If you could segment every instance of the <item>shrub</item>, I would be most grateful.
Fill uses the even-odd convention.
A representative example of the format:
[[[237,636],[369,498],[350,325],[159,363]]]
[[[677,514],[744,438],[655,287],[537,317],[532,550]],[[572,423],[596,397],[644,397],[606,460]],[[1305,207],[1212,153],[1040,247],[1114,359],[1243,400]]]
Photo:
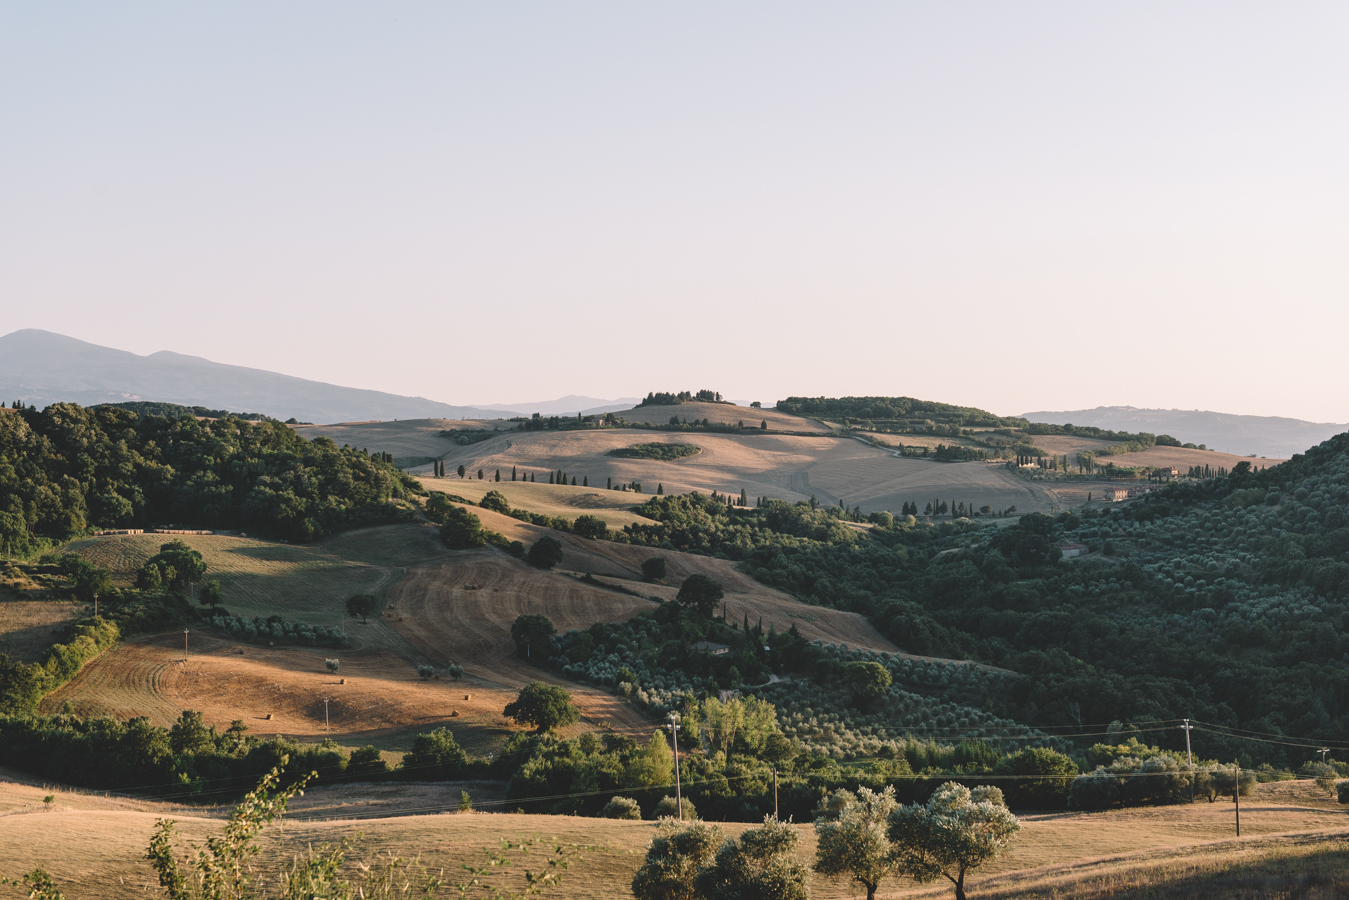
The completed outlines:
[[[417,673],[423,680],[427,680],[433,677],[435,673],[434,667],[429,665],[419,665],[417,668]]]
[[[486,540],[482,532],[481,521],[476,515],[461,507],[454,507],[447,512],[445,521],[440,530],[441,539],[448,549],[468,549],[483,546]]]
[[[482,508],[508,515],[511,513],[511,508],[505,496],[496,490],[490,490],[482,499],[478,505]]]
[[[680,818],[681,803],[671,796],[666,796],[659,801],[654,810],[653,815],[655,819],[668,818]],[[697,812],[695,806],[690,799],[682,798],[682,819],[686,821],[692,821],[697,819]]]
[[[621,796],[615,796],[607,802],[600,812],[601,817],[613,819],[638,820],[642,819],[639,805],[635,799]]]
[[[606,523],[598,517],[590,515],[581,515],[572,523],[572,531],[579,536],[590,539],[600,539],[605,537],[608,531]]]
[[[1345,781],[1337,783],[1337,798],[1339,803],[1344,804],[1349,804],[1349,781]]]
[[[459,681],[464,676],[464,670],[462,666],[455,664],[450,664],[446,669],[446,673],[452,680]]]
[[[337,659],[325,659],[325,666],[328,672],[334,674],[340,669],[340,661]]]

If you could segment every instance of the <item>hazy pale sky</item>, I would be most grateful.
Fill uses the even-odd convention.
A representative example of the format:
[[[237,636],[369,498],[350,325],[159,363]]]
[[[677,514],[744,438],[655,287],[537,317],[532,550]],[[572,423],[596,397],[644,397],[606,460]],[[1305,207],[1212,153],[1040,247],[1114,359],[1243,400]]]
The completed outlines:
[[[219,3],[7,4],[0,8],[0,333],[33,326],[140,353],[166,349],[323,380],[463,403],[526,401],[573,393],[604,397],[706,387],[765,404],[789,395],[902,394],[1011,412],[1127,404],[1349,421],[1342,340],[1349,329],[1349,5],[1338,3],[510,3]]]

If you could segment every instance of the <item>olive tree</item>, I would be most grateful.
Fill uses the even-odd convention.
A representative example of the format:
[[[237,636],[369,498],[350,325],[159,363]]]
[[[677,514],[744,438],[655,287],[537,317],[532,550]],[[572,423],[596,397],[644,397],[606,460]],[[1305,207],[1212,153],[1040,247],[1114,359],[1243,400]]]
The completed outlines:
[[[706,900],[808,900],[809,868],[796,857],[799,836],[791,825],[766,816],[761,827],[743,832],[739,841],[727,841],[718,850],[712,864],[703,868],[695,878],[695,886]]]
[[[924,884],[946,877],[954,886],[957,900],[966,900],[964,881],[969,872],[997,858],[1009,845],[1022,826],[1006,807],[981,796],[973,796],[968,788],[950,781],[937,790],[926,804],[899,806],[889,816],[888,836],[892,844],[896,870]]]
[[[836,818],[818,818],[814,825],[818,840],[814,869],[820,874],[831,877],[845,877],[862,885],[866,891],[867,900],[873,900],[881,881],[895,871],[895,862],[887,832],[889,816],[897,808],[893,786],[887,786],[880,794],[862,786],[858,790],[854,802],[842,810]]]
[[[724,835],[718,826],[702,822],[681,822],[671,819],[662,819],[652,840],[647,849],[645,859],[633,877],[631,889],[637,900],[702,900],[694,882],[700,870],[710,863],[717,848],[724,841]]]

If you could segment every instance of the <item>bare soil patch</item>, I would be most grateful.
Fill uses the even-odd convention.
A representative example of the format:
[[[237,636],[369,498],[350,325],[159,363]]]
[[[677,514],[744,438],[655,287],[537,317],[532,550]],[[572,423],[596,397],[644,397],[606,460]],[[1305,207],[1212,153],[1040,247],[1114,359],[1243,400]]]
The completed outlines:
[[[1154,447],[1144,451],[1097,459],[1098,464],[1113,463],[1118,466],[1136,467],[1141,466],[1174,466],[1180,469],[1183,476],[1190,466],[1207,465],[1215,469],[1221,467],[1230,470],[1242,461],[1250,463],[1253,468],[1267,468],[1288,460],[1255,458],[1219,452],[1175,447]]]
[[[44,658],[48,649],[64,634],[65,626],[84,615],[85,605],[74,601],[13,599],[7,596],[0,600],[0,652],[25,663],[37,662]]]

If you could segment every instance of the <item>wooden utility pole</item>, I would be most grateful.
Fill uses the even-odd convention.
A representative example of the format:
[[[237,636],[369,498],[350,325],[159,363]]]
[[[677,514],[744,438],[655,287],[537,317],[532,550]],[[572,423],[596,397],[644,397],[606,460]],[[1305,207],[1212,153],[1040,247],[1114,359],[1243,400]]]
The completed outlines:
[[[186,627],[184,630],[184,656],[183,660],[186,664],[188,657],[188,637],[189,631]]]
[[[1236,821],[1236,836],[1240,837],[1241,832],[1240,823],[1240,767],[1238,761],[1234,766],[1235,775],[1234,794]]]
[[[680,782],[680,773],[678,743],[677,735],[679,716],[675,713],[670,713],[670,723],[669,727],[673,736],[674,763],[676,786],[676,794],[678,818],[682,823],[682,794]]]
[[[1188,718],[1183,720],[1184,724],[1182,726],[1186,733],[1187,755],[1187,763],[1190,770],[1190,802],[1194,803],[1194,780],[1193,763],[1191,749],[1191,739],[1190,734],[1194,726],[1190,725],[1190,721]]]
[[[779,820],[778,793],[777,769],[774,766],[773,771],[773,783],[774,805],[774,819],[775,821]]]
[[[325,709],[325,732],[329,731],[329,699],[324,697]]]

